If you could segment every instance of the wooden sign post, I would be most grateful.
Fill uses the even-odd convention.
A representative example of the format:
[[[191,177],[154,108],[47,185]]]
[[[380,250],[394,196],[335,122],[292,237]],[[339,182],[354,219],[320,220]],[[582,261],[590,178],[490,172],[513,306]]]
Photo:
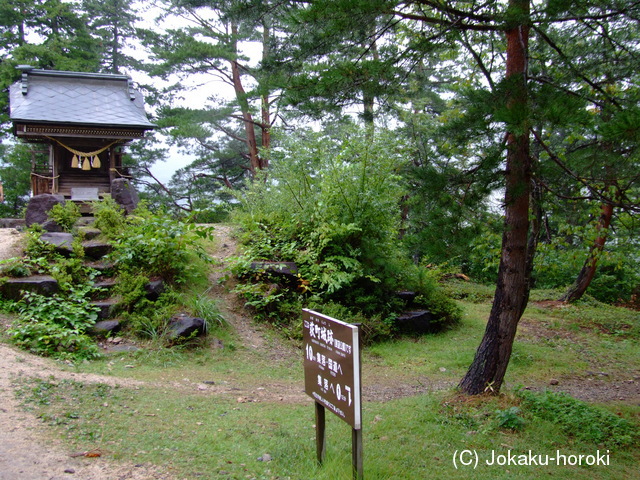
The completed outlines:
[[[305,376],[305,391],[315,402],[317,455],[319,463],[323,462],[326,449],[325,420],[325,409],[329,409],[352,427],[352,462],[354,479],[362,479],[363,456],[362,441],[361,380],[360,334],[359,325],[349,324],[311,310],[303,309],[304,372]]]

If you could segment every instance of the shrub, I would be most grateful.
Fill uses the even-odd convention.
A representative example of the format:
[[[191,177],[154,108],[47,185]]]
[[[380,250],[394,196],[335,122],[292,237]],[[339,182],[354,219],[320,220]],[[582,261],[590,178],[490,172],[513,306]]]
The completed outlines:
[[[236,197],[242,206],[233,216],[244,231],[241,239],[245,245],[244,260],[236,262],[235,271],[245,283],[236,288],[264,319],[277,319],[279,323],[299,321],[299,305],[313,301],[320,304],[345,305],[351,317],[360,317],[371,339],[390,335],[389,319],[403,308],[394,292],[407,288],[409,262],[399,239],[401,212],[399,206],[405,192],[403,181],[398,172],[406,163],[407,156],[393,133],[381,130],[373,137],[370,133],[348,127],[335,136],[308,132],[300,139],[282,138],[272,152],[269,177],[253,183]],[[297,282],[284,282],[279,276],[257,275],[248,268],[252,260],[293,261],[298,267]],[[430,288],[421,293],[420,301],[447,323],[456,316],[455,307],[445,297],[436,293],[437,285],[432,283]]]
[[[495,412],[498,425],[499,428],[515,431],[519,431],[523,429],[526,423],[522,417],[520,416],[521,412],[520,408],[513,406],[509,408],[504,410],[498,410]]]
[[[136,215],[131,216],[127,220],[125,229],[114,235],[112,242],[114,250],[109,256],[118,266],[119,270],[131,273],[142,273],[148,277],[159,276],[168,282],[182,284],[202,273],[202,263],[210,260],[200,244],[200,240],[210,234],[207,230],[172,219],[162,214],[154,214],[144,209],[136,210]]]
[[[57,203],[49,210],[48,215],[49,219],[53,220],[61,227],[64,232],[71,232],[76,222],[81,216],[79,208],[74,201],[68,201],[63,204]]]
[[[31,275],[31,271],[28,265],[22,259],[18,258],[9,258],[11,259],[1,260],[0,263],[0,275],[12,277],[26,277]]]
[[[53,261],[56,256],[55,251],[55,247],[49,243],[41,240],[41,236],[43,232],[42,228],[37,224],[33,224],[27,232],[27,242],[25,250],[25,255],[31,259],[43,259],[46,261]]]
[[[101,201],[92,202],[92,211],[95,218],[95,227],[101,230],[102,234],[108,238],[113,239],[122,234],[125,229],[126,225],[124,209],[119,205],[109,196],[105,196]]]
[[[65,296],[56,295],[47,297],[27,291],[19,304],[19,316],[8,331],[12,342],[19,346],[36,354],[57,358],[74,360],[95,358],[99,355],[97,346],[91,338],[86,335],[86,331],[96,323],[98,307],[91,304],[87,297],[92,288],[88,285],[71,288]]]

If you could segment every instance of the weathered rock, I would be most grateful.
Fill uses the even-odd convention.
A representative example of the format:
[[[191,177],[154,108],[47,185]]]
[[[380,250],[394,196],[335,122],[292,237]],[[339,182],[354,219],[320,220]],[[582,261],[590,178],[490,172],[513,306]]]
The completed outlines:
[[[106,261],[103,259],[93,261],[86,261],[85,265],[97,271],[101,275],[105,277],[109,277],[113,276],[115,268],[115,263]]]
[[[114,180],[111,185],[111,195],[114,201],[123,207],[127,214],[132,212],[137,206],[139,202],[139,198],[137,192],[129,180],[122,178]]]
[[[403,334],[422,334],[434,331],[435,329],[435,318],[428,310],[419,310],[413,311],[405,312],[396,319],[395,324],[398,333]]]
[[[48,213],[55,204],[64,204],[65,202],[63,195],[42,194],[32,197],[30,200],[27,207],[25,217],[25,225],[28,227],[35,223],[44,224],[48,219]]]
[[[171,318],[168,328],[168,338],[174,341],[177,341],[190,338],[193,336],[202,336],[206,334],[205,323],[203,319],[195,317],[191,317],[185,314],[181,314]]]
[[[412,291],[400,291],[395,294],[408,305],[411,305],[414,301],[417,295],[417,293]]]
[[[105,294],[109,295],[116,285],[116,280],[112,278],[100,278],[95,281],[94,286],[97,289],[101,290],[100,295],[103,299]]]
[[[85,256],[90,259],[99,260],[110,253],[113,249],[112,245],[108,243],[93,240],[81,242],[84,249]]]
[[[288,262],[266,261],[258,261],[256,262],[252,262],[250,266],[251,270],[256,271],[264,271],[285,276],[292,276],[297,278],[298,269],[295,262]]]
[[[10,228],[21,229],[26,226],[25,225],[25,220],[23,219],[7,218],[3,218],[1,219],[0,220],[0,228]]]
[[[98,237],[102,232],[99,229],[88,226],[79,226],[78,228],[78,232],[82,235],[83,235],[85,240],[89,241],[94,239]]]
[[[95,300],[90,303],[95,306],[99,308],[98,314],[98,318],[103,320],[111,318],[115,316],[118,309],[119,299],[109,298],[102,300]]]
[[[140,350],[140,348],[136,346],[132,345],[111,345],[107,347],[108,352],[114,353],[127,352],[135,352]]]
[[[257,274],[265,272],[269,274],[274,281],[281,285],[286,285],[293,288],[298,286],[301,280],[298,274],[298,270],[297,265],[293,262],[263,261],[251,262],[250,269]]]
[[[3,279],[0,283],[0,294],[4,299],[19,300],[22,296],[22,291],[34,292],[39,294],[48,296],[59,292],[58,282],[52,277],[47,275],[34,276],[17,278],[11,278]]]
[[[55,232],[47,232],[40,235],[40,240],[46,243],[53,245],[58,253],[65,254],[70,254],[73,250],[72,246],[73,240],[73,235],[69,233]]]
[[[145,297],[151,301],[157,301],[161,294],[165,292],[166,288],[164,281],[161,279],[155,279],[149,281],[144,288],[146,293]]]
[[[58,233],[63,232],[63,229],[56,221],[52,220],[48,220],[43,223],[42,224],[43,229],[48,232],[54,233]]]
[[[93,334],[101,336],[105,336],[110,333],[118,332],[121,328],[121,323],[117,320],[104,320],[96,323],[91,330]]]
[[[78,227],[89,226],[94,224],[95,222],[95,217],[89,216],[82,216],[77,220],[75,225]]]

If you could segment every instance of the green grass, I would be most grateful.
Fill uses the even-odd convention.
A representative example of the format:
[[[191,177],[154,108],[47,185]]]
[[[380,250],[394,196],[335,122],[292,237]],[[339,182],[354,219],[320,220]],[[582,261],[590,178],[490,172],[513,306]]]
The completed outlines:
[[[327,419],[327,460],[322,468],[315,463],[315,436],[312,404],[242,403],[226,397],[181,393],[169,390],[145,387],[135,390],[51,379],[46,381],[23,381],[19,394],[27,406],[35,410],[46,423],[52,425],[80,451],[99,449],[116,460],[154,464],[180,478],[350,479],[350,428],[330,414]],[[523,408],[525,426],[517,432],[500,428],[496,412],[518,403],[517,397],[507,396],[468,400],[450,393],[441,393],[407,398],[385,403],[365,403],[363,424],[365,477],[369,479],[466,478],[488,479],[560,477],[570,479],[615,479],[634,478],[640,456],[637,449],[601,445],[577,439],[564,431],[562,425],[537,417]],[[558,449],[565,455],[594,454],[598,450],[610,452],[610,465],[589,467],[525,466],[498,467],[485,465],[493,450],[497,454],[533,452],[554,455]],[[468,469],[456,470],[452,464],[455,450],[475,450],[483,463],[473,473]],[[257,459],[267,453],[273,461],[263,463]]]
[[[518,384],[544,390],[551,378],[583,382],[591,370],[608,372],[610,376],[597,378],[603,382],[623,381],[637,376],[640,342],[633,332],[638,328],[637,312],[623,311],[601,305],[585,304],[567,309],[551,309],[531,303],[521,322],[502,396],[469,398],[456,394],[454,388],[466,370],[484,331],[491,304],[477,295],[460,303],[465,313],[460,325],[438,334],[390,341],[366,347],[363,357],[363,383],[366,387],[410,385],[431,393],[381,403],[364,397],[363,423],[365,479],[505,479],[509,478],[636,479],[640,456],[638,432],[640,405],[614,401],[595,410],[590,405],[535,393],[533,400],[523,401],[513,388]],[[136,463],[153,463],[180,478],[281,479],[350,479],[350,428],[332,415],[327,416],[327,459],[322,468],[315,463],[314,403],[238,402],[237,395],[206,392],[172,387],[173,382],[222,382],[247,389],[271,383],[303,388],[302,357],[275,355],[273,351],[245,346],[234,334],[222,328],[214,332],[226,348],[175,349],[157,348],[113,356],[67,368],[80,372],[92,372],[147,381],[137,390],[54,380],[43,382],[25,380],[19,392],[22,401],[79,450],[103,449],[113,459]],[[609,466],[486,466],[491,454],[517,453],[588,455],[609,449]],[[453,468],[454,451],[477,451],[480,464],[476,470]],[[604,330],[600,324],[616,318],[628,325],[622,333]],[[627,432],[602,438],[589,435],[589,431]],[[276,345],[278,339],[266,333],[265,344]],[[256,460],[264,454],[272,455],[270,463]],[[626,426],[617,426],[615,418],[623,418]],[[499,427],[516,425],[515,430]],[[594,422],[605,422],[600,428]]]

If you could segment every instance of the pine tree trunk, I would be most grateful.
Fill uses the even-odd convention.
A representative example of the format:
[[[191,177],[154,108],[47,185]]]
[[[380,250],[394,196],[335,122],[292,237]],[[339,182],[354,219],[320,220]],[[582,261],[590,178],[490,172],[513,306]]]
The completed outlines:
[[[609,203],[604,203],[601,208],[601,213],[598,225],[598,236],[591,247],[586,260],[575,282],[559,300],[570,303],[580,299],[586,291],[594,277],[597,269],[598,261],[600,255],[604,248],[609,228],[613,216],[614,206]]]
[[[262,139],[262,148],[266,150],[270,149],[271,137],[271,125],[270,102],[267,90],[265,90],[261,98],[261,105],[262,121],[261,125]],[[262,57],[263,63],[268,60],[270,53],[269,48],[270,34],[270,30],[267,24],[263,23],[263,50]],[[265,170],[268,166],[268,158],[260,158],[260,168]]]
[[[472,395],[488,392],[497,393],[501,388],[509,361],[518,323],[527,304],[529,291],[528,257],[528,238],[531,183],[532,175],[529,148],[529,130],[526,115],[522,115],[522,110],[527,108],[527,83],[526,79],[529,27],[523,19],[527,19],[529,12],[529,0],[509,0],[509,11],[511,17],[520,19],[506,31],[507,49],[506,79],[508,86],[507,107],[519,112],[518,118],[525,118],[518,124],[508,126],[505,195],[505,216],[500,265],[494,301],[483,339],[466,374],[458,386],[465,393]]]
[[[231,61],[232,79],[236,97],[241,111],[245,129],[246,141],[250,163],[249,169],[253,177],[256,173],[261,167],[261,161],[259,156],[255,130],[255,123],[252,115],[250,111],[246,93],[242,84],[239,63],[235,59]],[[237,45],[236,40],[238,33],[237,25],[233,24],[231,28],[233,37],[233,49],[237,54]]]

